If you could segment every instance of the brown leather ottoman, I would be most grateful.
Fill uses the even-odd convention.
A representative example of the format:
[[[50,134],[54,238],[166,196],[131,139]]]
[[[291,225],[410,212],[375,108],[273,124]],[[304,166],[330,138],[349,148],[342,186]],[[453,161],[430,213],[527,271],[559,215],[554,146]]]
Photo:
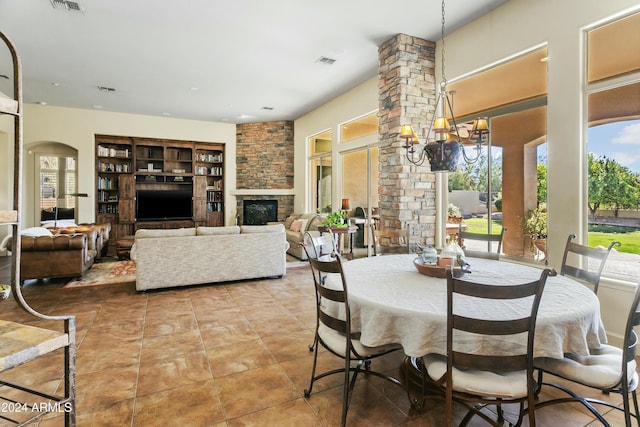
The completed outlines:
[[[119,259],[130,259],[130,252],[135,240],[135,236],[131,235],[128,235],[116,240],[116,254]]]

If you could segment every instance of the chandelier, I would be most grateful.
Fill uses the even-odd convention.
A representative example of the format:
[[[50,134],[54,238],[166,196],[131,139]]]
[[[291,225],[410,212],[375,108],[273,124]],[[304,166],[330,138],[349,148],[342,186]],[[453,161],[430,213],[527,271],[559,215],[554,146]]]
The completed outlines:
[[[474,121],[467,140],[476,144],[476,153],[475,157],[470,157],[465,153],[464,146],[461,141],[460,132],[453,113],[453,97],[456,91],[448,91],[445,70],[445,45],[444,41],[445,25],[445,0],[442,4],[441,51],[441,69],[442,77],[440,85],[440,90],[437,95],[435,108],[428,130],[424,133],[425,141],[422,145],[412,126],[408,124],[402,125],[399,137],[405,140],[403,147],[406,151],[406,157],[412,164],[419,165],[424,163],[425,159],[429,160],[432,172],[442,172],[455,171],[461,153],[466,163],[475,163],[480,156],[482,144],[486,142],[489,133],[488,118],[479,118]]]

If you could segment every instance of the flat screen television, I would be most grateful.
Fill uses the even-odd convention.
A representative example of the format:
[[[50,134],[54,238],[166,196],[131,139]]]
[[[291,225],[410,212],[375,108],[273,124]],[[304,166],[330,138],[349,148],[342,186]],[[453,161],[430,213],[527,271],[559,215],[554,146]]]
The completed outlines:
[[[192,220],[192,190],[138,190],[136,193],[136,221],[177,220]]]

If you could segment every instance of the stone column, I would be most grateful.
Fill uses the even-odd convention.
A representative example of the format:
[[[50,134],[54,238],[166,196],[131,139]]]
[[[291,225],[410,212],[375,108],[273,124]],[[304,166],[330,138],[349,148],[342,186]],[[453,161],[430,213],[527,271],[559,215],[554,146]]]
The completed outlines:
[[[398,34],[384,43],[379,49],[379,183],[378,187],[380,210],[380,229],[384,231],[384,238],[380,238],[380,244],[383,252],[405,252],[407,243],[403,241],[403,230],[409,229],[409,243],[413,251],[416,243],[435,244],[435,174],[430,172],[430,167],[427,160],[420,166],[415,166],[407,160],[403,141],[398,137],[402,124],[411,124],[419,135],[422,129],[427,128],[435,106],[435,81],[434,74],[435,52],[435,43],[403,34]]]

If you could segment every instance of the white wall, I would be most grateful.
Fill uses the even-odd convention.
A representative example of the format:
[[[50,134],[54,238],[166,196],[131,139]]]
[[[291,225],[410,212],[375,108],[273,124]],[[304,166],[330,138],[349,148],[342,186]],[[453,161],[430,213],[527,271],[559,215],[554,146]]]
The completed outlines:
[[[234,124],[219,123],[89,110],[26,104],[24,110],[24,153],[23,212],[22,219],[24,227],[33,226],[34,197],[32,193],[34,189],[34,156],[28,152],[32,146],[46,142],[55,142],[68,145],[78,150],[78,192],[90,194],[88,198],[78,198],[78,221],[83,222],[93,222],[95,218],[95,134],[161,138],[192,141],[225,143],[225,219],[228,224],[233,223],[235,216],[235,202],[230,195],[235,188],[235,136],[236,128]]]
[[[317,133],[331,129],[334,149],[332,157],[332,167],[334,171],[342,170],[342,161],[337,145],[340,124],[357,117],[378,109],[378,82],[377,77],[370,79],[315,110],[297,119],[294,123],[294,143],[295,147],[294,168],[294,176],[295,198],[294,212],[308,212],[311,206],[309,186],[309,174],[307,168],[308,146],[306,138]],[[341,206],[340,194],[342,187],[342,182],[334,173],[332,183],[332,206]]]

